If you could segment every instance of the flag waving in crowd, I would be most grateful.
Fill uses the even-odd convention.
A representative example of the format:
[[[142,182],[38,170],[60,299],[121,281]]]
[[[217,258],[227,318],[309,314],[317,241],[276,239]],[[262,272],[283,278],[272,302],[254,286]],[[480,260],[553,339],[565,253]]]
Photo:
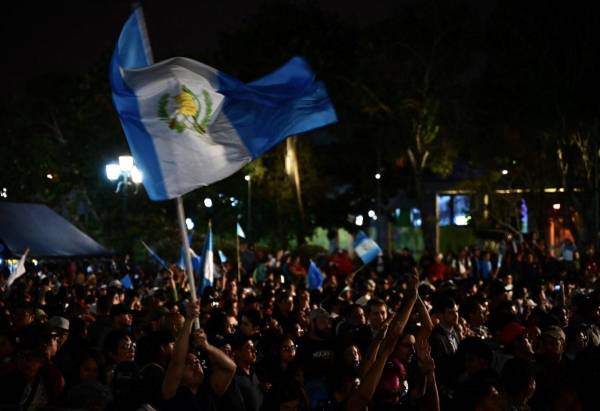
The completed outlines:
[[[364,264],[368,264],[376,258],[382,251],[378,244],[373,240],[366,235],[363,231],[359,231],[357,234],[353,244],[355,252]]]
[[[208,185],[227,177],[289,136],[315,129],[337,121],[336,115],[323,83],[315,80],[315,76],[306,61],[299,57],[294,57],[277,70],[253,82],[244,83],[214,68],[190,59],[177,57],[153,64],[142,12],[138,7],[125,24],[120,35],[111,61],[110,76],[114,103],[134,157],[144,176],[144,185],[151,199],[156,201],[175,198],[202,186]]]
[[[245,239],[246,237],[244,232],[242,228],[239,223],[237,223],[236,232],[238,237],[244,238]]]
[[[214,282],[214,270],[215,272],[214,261],[213,244],[212,225],[210,221],[209,221],[207,237],[206,237],[202,254],[202,268],[201,277],[198,288],[199,294],[202,295],[204,288],[208,286],[212,286]]]
[[[308,271],[308,289],[310,290],[317,289],[321,289],[323,285],[323,275],[317,266],[315,262],[311,260]]]
[[[19,261],[14,271],[12,272],[7,280],[7,287],[10,287],[13,283],[16,280],[26,273],[25,263],[26,261],[27,256],[29,252],[29,248],[27,248],[19,260]]]

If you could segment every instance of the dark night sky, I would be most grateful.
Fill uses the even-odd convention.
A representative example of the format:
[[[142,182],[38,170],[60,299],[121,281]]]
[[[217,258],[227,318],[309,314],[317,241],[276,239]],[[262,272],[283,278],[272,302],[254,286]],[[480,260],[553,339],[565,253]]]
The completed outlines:
[[[1,70],[4,78],[10,78],[12,83],[47,72],[77,71],[90,64],[97,63],[105,51],[112,49],[120,29],[130,12],[130,1],[89,1],[53,1],[34,4],[30,2],[11,2],[4,12],[1,47],[5,55]],[[219,33],[233,31],[258,9],[261,0],[172,1],[148,1],[143,3],[151,41],[157,60],[171,57],[169,52],[188,50],[192,53],[213,51],[218,41]],[[365,10],[355,2],[333,0],[324,2],[330,9],[339,11],[349,18],[359,10],[365,22],[385,15],[395,2],[388,0],[375,2],[376,6]]]
[[[112,50],[120,29],[130,12],[132,2],[123,0],[117,1],[95,0],[77,1],[56,0],[35,2],[4,2],[3,21],[0,31],[0,45],[5,57],[0,68],[0,73],[11,88],[21,85],[29,79],[47,73],[80,71],[90,65],[102,62],[103,53]],[[187,53],[196,55],[214,51],[218,43],[219,34],[234,31],[259,8],[263,0],[201,0],[195,1],[163,0],[143,2],[151,43],[157,60]],[[320,0],[316,4],[325,9],[362,24],[374,23],[392,13],[400,0],[377,0],[368,2],[351,0]],[[493,0],[473,0],[485,15]]]

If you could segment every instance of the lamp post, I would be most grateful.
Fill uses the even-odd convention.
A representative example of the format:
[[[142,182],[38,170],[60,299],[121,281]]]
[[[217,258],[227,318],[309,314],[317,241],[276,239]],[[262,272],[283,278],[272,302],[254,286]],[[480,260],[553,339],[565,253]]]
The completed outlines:
[[[381,181],[382,175],[380,169],[374,176],[376,181],[377,197],[377,210],[374,216],[369,216],[376,221],[377,236],[377,240],[379,244],[383,244],[382,221],[382,216],[381,185]]]
[[[105,171],[107,179],[112,182],[117,182],[115,193],[122,192],[123,194],[123,228],[126,234],[127,232],[127,211],[128,202],[127,198],[129,189],[133,188],[135,194],[137,194],[139,188],[139,184],[143,182],[143,173],[136,167],[132,156],[125,155],[118,157],[118,163],[110,163],[105,166]]]
[[[248,191],[247,193],[248,197],[247,204],[248,202],[247,209],[247,231],[248,241],[251,237],[251,231],[252,229],[251,220],[251,176],[249,175],[245,175],[244,179],[247,181],[248,185]]]

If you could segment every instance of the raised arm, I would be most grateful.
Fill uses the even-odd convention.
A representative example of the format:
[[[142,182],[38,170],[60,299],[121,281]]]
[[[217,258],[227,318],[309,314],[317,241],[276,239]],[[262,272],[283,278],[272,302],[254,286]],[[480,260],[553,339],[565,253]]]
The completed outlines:
[[[404,302],[401,307],[397,314],[390,324],[390,329],[399,329],[399,337],[403,332],[405,327],[408,322],[413,308],[417,299],[418,293],[418,276],[414,273],[409,279],[408,284],[407,291]]]
[[[200,301],[190,302],[186,303],[186,315],[184,324],[176,340],[171,359],[164,378],[162,388],[162,396],[165,401],[174,397],[180,384],[184,369],[186,356],[189,348],[189,339],[192,329],[194,319],[198,317],[200,312]]]
[[[394,317],[391,322],[384,339],[379,348],[375,361],[371,367],[367,370],[363,380],[358,388],[351,396],[347,404],[347,410],[361,410],[368,405],[372,398],[379,382],[387,359],[394,349],[398,340],[402,334],[407,323],[416,300],[418,280],[417,276],[412,276],[409,281],[408,291],[404,302],[400,310]]]
[[[374,336],[373,340],[369,346],[366,354],[362,362],[360,369],[360,376],[361,380],[362,380],[375,361],[380,347],[386,334],[389,322],[381,327]]]
[[[192,338],[194,345],[200,348],[206,353],[211,365],[213,369],[210,375],[210,386],[214,393],[219,397],[223,395],[229,386],[235,374],[236,366],[234,362],[221,350],[208,343],[204,330],[200,329],[195,331]]]
[[[419,401],[419,404],[423,409],[435,411],[440,411],[440,404],[439,397],[435,375],[435,363],[431,355],[431,347],[425,339],[421,341],[417,341],[416,347],[416,353],[420,370],[419,393],[415,395]]]
[[[417,300],[415,306],[419,313],[419,317],[421,321],[421,326],[417,334],[416,339],[423,339],[427,340],[431,334],[433,330],[434,326],[428,311],[427,307],[421,297],[417,294]]]

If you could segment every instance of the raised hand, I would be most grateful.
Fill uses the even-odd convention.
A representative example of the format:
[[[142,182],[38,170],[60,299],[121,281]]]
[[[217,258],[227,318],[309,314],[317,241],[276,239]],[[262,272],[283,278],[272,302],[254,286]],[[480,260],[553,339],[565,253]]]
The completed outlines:
[[[410,296],[417,296],[418,294],[419,278],[417,271],[415,269],[415,272],[409,276],[408,281],[407,290],[407,294]]]
[[[428,339],[417,339],[415,346],[415,353],[417,357],[420,366],[422,370],[426,373],[432,372],[435,368],[435,363],[431,355],[431,347],[427,340]]]
[[[198,300],[195,302],[189,301],[185,304],[186,318],[193,320],[194,320],[199,317],[200,313],[200,301]]]
[[[208,346],[208,342],[206,334],[202,328],[195,330],[192,335],[192,339],[193,345],[201,349],[205,350]]]

